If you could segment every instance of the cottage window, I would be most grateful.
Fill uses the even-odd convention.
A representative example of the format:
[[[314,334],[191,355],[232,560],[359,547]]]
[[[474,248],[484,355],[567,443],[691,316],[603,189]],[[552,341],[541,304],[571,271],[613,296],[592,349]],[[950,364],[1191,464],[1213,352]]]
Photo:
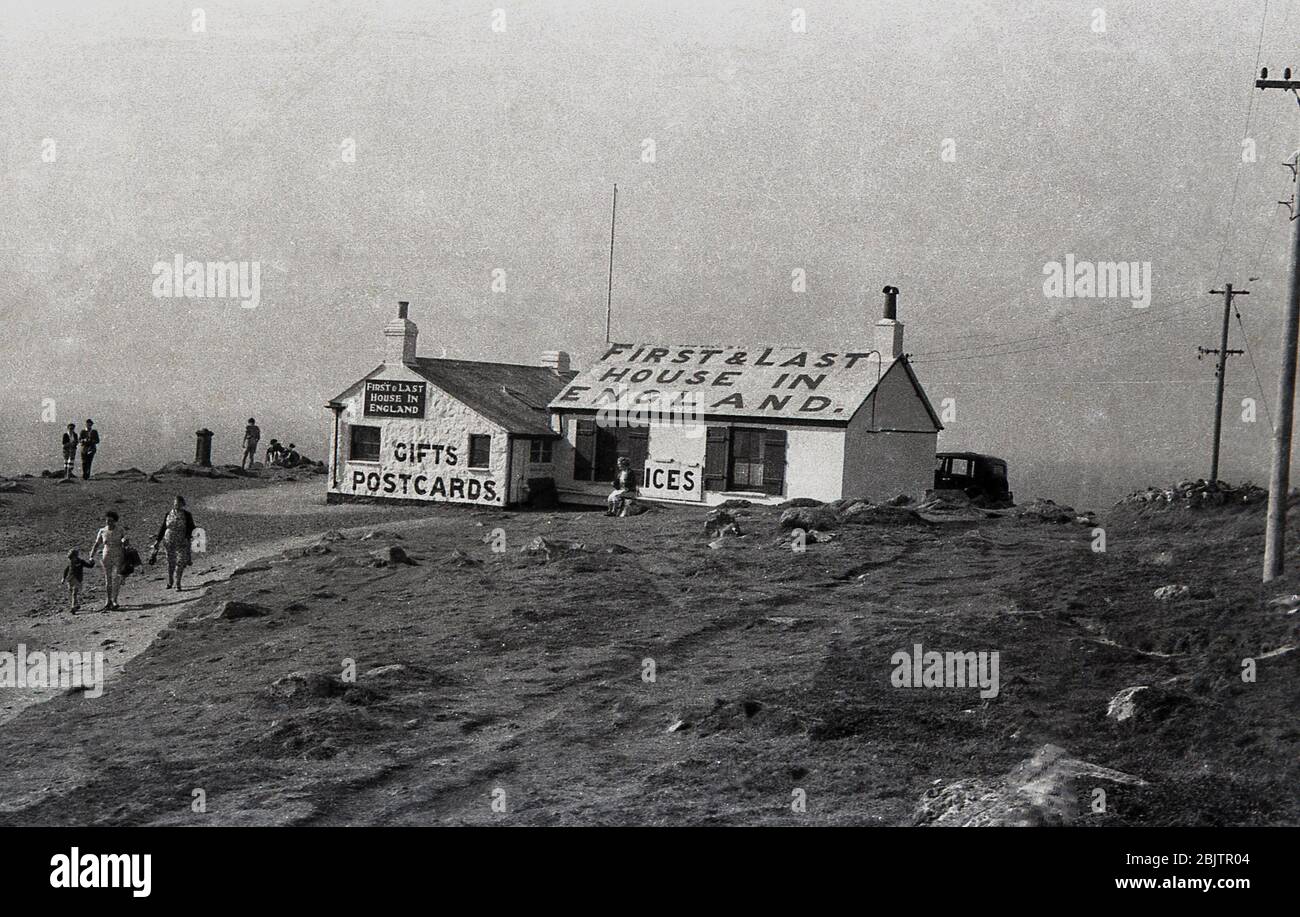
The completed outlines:
[[[534,438],[530,440],[529,459],[530,463],[552,463],[552,440],[544,438]]]
[[[490,445],[491,438],[489,435],[471,434],[469,438],[469,460],[468,467],[477,469],[489,467]]]
[[[779,430],[717,426],[709,426],[706,433],[705,489],[714,492],[730,490],[754,491],[775,495],[785,494],[786,430]]]
[[[379,426],[351,425],[350,430],[350,439],[349,460],[361,462],[378,462],[380,458],[380,430]]]

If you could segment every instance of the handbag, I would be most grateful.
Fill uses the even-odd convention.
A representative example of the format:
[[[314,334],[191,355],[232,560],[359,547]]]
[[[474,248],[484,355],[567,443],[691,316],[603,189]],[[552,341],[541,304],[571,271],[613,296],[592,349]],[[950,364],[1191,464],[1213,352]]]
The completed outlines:
[[[120,574],[124,577],[129,575],[138,567],[142,565],[142,559],[137,549],[130,545],[125,551],[120,569]]]

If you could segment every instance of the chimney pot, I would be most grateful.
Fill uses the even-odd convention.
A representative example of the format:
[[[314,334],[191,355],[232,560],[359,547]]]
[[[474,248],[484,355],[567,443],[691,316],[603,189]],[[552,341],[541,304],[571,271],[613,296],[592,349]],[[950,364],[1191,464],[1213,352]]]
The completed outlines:
[[[398,315],[384,327],[385,349],[385,363],[389,365],[414,365],[417,360],[417,348],[418,326],[407,317],[409,304],[407,301],[399,301]]]
[[[893,286],[885,286],[882,291],[885,296],[883,317],[875,323],[875,343],[882,362],[895,360],[902,355],[904,325],[897,320],[897,296],[900,290]]]
[[[570,371],[570,357],[568,353],[564,351],[547,351],[542,354],[541,361],[541,365],[548,368],[553,372],[557,374],[562,374]]]
[[[883,318],[890,320],[896,320],[897,316],[897,297],[900,289],[890,285],[886,285],[882,291],[885,295]]]

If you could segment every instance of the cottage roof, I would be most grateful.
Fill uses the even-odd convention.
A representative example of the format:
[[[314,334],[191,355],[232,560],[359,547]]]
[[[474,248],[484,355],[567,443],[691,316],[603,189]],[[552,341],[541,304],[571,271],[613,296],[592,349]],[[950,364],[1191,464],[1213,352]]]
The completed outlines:
[[[555,373],[549,367],[435,358],[419,358],[410,368],[446,393],[505,429],[508,433],[533,436],[556,436],[549,422],[548,404],[576,373]]]
[[[610,344],[601,359],[572,379],[550,403],[552,410],[581,412],[638,405],[685,413],[688,409],[704,416],[847,424],[885,376],[899,363],[939,430],[939,420],[905,359],[881,359],[877,351],[862,347],[831,350],[768,346],[738,346],[662,345],[640,344]]]

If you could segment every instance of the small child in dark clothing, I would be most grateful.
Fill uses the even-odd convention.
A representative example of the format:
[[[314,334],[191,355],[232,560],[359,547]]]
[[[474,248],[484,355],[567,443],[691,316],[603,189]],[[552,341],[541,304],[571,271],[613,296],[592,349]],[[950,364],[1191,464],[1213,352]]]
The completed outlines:
[[[94,566],[94,560],[85,561],[81,559],[77,549],[70,549],[67,555],[68,564],[64,571],[62,581],[67,585],[70,599],[70,612],[75,615],[80,607],[80,597],[83,580],[83,570]]]

